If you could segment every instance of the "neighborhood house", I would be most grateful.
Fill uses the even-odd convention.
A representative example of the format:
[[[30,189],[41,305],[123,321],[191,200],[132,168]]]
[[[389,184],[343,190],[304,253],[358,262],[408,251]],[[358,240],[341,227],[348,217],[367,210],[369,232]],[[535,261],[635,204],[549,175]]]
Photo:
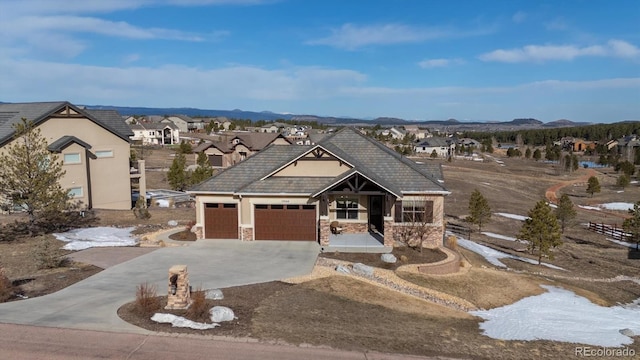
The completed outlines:
[[[112,209],[131,209],[131,185],[132,177],[129,164],[130,148],[129,138],[133,134],[121,116],[115,110],[87,110],[73,105],[68,102],[38,102],[36,103],[22,103],[0,104],[0,152],[4,151],[7,146],[12,143],[15,130],[13,126],[24,118],[32,122],[46,140],[50,151],[57,154],[62,162],[65,173],[60,182],[62,187],[68,189],[72,199],[81,201],[85,208]]]
[[[324,138],[317,145],[283,146],[273,144],[256,154],[218,173],[189,191],[196,197],[197,234],[199,238],[216,239],[317,241],[323,246],[331,246],[331,242],[347,238],[349,234],[360,234],[376,239],[380,246],[393,246],[395,241],[408,234],[407,229],[419,225],[424,230],[419,233],[427,247],[441,246],[444,234],[443,210],[444,198],[449,193],[443,185],[440,164],[417,164],[352,128],[345,128]]]

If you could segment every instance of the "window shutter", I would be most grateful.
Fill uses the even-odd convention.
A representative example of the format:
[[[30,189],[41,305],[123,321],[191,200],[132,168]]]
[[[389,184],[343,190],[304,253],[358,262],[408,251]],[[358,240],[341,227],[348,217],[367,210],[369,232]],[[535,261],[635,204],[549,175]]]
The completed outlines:
[[[402,205],[402,201],[398,200],[396,200],[395,204],[395,208],[394,221],[397,222],[402,222],[402,209],[403,211]]]
[[[434,202],[432,201],[425,201],[425,222],[428,223],[433,223]]]

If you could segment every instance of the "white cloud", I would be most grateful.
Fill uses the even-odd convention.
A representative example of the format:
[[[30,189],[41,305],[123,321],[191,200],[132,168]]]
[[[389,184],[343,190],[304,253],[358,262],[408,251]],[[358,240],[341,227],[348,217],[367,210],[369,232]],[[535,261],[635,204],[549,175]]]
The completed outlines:
[[[500,49],[482,54],[477,58],[484,61],[489,61],[513,63],[528,62],[542,62],[554,60],[569,61],[578,57],[591,56],[621,57],[628,58],[639,57],[640,51],[635,45],[621,40],[610,40],[606,45],[595,45],[582,47],[574,45],[528,45],[521,48],[511,49]]]
[[[494,28],[484,28],[475,30],[465,31],[442,28],[429,28],[412,26],[401,24],[388,24],[361,26],[348,23],[338,28],[331,29],[331,35],[323,38],[307,41],[307,44],[314,45],[326,45],[342,49],[353,50],[371,45],[386,45],[408,43],[415,43],[444,38],[475,36],[484,35],[494,31]]]
[[[419,62],[418,65],[423,68],[430,68],[445,67],[453,65],[458,65],[464,63],[464,61],[458,58],[452,59],[438,58],[440,59],[426,59],[422,61]]]
[[[521,23],[525,21],[527,17],[527,15],[526,13],[522,11],[517,11],[512,17],[512,21],[515,23]]]

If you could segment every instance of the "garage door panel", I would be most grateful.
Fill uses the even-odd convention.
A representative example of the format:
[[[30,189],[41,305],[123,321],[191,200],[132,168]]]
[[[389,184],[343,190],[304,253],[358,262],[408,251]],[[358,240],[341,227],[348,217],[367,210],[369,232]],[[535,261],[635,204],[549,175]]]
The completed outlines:
[[[256,240],[290,240],[315,241],[317,232],[316,227],[316,215],[315,206],[309,205],[302,206],[298,205],[273,205],[267,206],[258,204],[255,208],[255,236]]]
[[[238,213],[237,204],[207,203],[209,204],[205,204],[205,238],[214,239],[238,239]]]

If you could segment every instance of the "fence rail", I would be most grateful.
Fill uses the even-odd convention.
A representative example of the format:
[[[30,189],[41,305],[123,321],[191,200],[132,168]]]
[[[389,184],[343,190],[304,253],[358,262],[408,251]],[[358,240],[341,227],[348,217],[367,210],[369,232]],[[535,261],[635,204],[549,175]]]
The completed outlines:
[[[616,240],[625,241],[629,240],[630,235],[620,228],[615,224],[611,225],[611,224],[589,222],[589,230],[602,234],[610,236]]]
[[[470,237],[471,229],[467,227],[460,225],[448,222],[447,222],[446,226],[446,230],[447,230],[455,234],[463,236]]]

